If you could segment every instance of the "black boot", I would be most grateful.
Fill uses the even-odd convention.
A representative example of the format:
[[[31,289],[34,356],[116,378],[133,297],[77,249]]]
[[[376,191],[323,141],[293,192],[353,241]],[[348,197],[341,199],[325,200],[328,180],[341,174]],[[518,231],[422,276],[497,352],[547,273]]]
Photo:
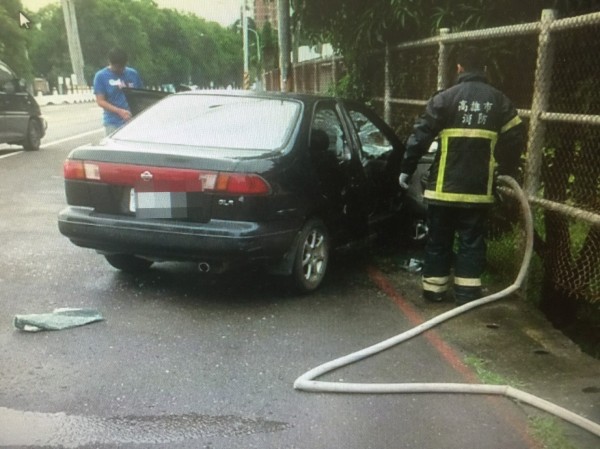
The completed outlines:
[[[458,286],[455,285],[454,290],[455,301],[458,305],[462,305],[475,300],[479,299],[483,297],[482,290],[480,286],[476,287],[472,287]]]
[[[448,300],[449,296],[447,291],[440,292],[436,292],[424,290],[423,293],[423,298],[428,302],[443,302]]]

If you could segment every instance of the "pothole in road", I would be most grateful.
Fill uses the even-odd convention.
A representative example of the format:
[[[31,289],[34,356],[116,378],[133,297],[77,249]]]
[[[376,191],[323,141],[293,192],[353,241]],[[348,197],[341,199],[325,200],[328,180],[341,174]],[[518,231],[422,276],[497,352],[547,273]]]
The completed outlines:
[[[0,446],[61,446],[65,448],[75,448],[86,445],[147,444],[164,444],[210,437],[230,437],[253,434],[278,432],[287,428],[288,424],[280,422],[246,418],[232,415],[222,415],[216,416],[195,414],[147,416],[133,416],[102,418],[70,415],[63,413],[47,413],[29,412],[0,407],[0,429],[4,429],[0,435]]]

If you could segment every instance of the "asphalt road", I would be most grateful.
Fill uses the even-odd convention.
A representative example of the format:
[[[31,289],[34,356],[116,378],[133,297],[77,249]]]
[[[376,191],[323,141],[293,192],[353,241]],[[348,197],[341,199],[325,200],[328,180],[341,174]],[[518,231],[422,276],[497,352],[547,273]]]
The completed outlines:
[[[102,117],[102,113],[100,109],[96,104],[92,103],[54,105],[42,106],[42,113],[48,124],[48,128],[46,134],[42,140],[42,148],[58,146],[64,142],[68,145],[72,142],[78,141],[73,137],[78,137],[85,138],[84,143],[103,136],[103,128],[101,124]],[[17,145],[0,144],[0,159],[12,157],[23,152],[23,148]]]
[[[534,447],[524,432],[526,415],[513,404],[482,397],[435,395],[354,395],[302,393],[292,388],[294,380],[308,369],[404,331],[412,325],[397,304],[372,281],[374,258],[363,252],[336,258],[324,287],[311,296],[295,297],[281,281],[256,273],[238,273],[217,278],[202,276],[193,264],[157,264],[144,276],[127,276],[113,269],[95,252],[76,247],[58,233],[56,215],[65,204],[61,163],[72,148],[102,137],[99,109],[93,104],[45,107],[50,129],[40,152],[18,152],[0,161],[0,326],[0,447],[243,448],[357,448],[503,448],[516,449]],[[329,380],[361,382],[465,382],[465,378],[428,339],[418,338],[378,356],[325,376]],[[31,334],[15,330],[11,321],[16,314],[49,312],[58,307],[97,308],[106,320],[71,330]]]

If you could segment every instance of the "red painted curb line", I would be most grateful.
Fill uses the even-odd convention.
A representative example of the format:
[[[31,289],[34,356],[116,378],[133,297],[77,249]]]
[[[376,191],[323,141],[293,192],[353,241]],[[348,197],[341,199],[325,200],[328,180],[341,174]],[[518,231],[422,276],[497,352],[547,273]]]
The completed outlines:
[[[417,309],[398,292],[392,284],[381,271],[374,267],[369,265],[367,268],[367,272],[371,281],[393,301],[407,318],[412,326],[417,326],[425,321]],[[445,361],[464,377],[467,383],[481,384],[474,372],[461,359],[458,353],[445,342],[442,339],[435,330],[431,329],[422,334],[440,354]],[[518,432],[525,443],[533,449],[540,449],[543,445],[534,439],[521,421],[507,415],[498,410],[498,413]],[[497,406],[498,404],[497,398],[487,398],[493,400]]]

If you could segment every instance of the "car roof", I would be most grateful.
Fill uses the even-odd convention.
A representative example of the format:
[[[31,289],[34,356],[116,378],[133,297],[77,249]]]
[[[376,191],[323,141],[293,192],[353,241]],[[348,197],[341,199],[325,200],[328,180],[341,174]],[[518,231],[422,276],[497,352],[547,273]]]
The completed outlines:
[[[258,98],[300,101],[304,103],[312,103],[321,100],[341,100],[338,98],[330,96],[313,94],[290,92],[266,91],[240,90],[197,90],[181,92],[174,95],[208,95],[248,97],[249,98]]]

